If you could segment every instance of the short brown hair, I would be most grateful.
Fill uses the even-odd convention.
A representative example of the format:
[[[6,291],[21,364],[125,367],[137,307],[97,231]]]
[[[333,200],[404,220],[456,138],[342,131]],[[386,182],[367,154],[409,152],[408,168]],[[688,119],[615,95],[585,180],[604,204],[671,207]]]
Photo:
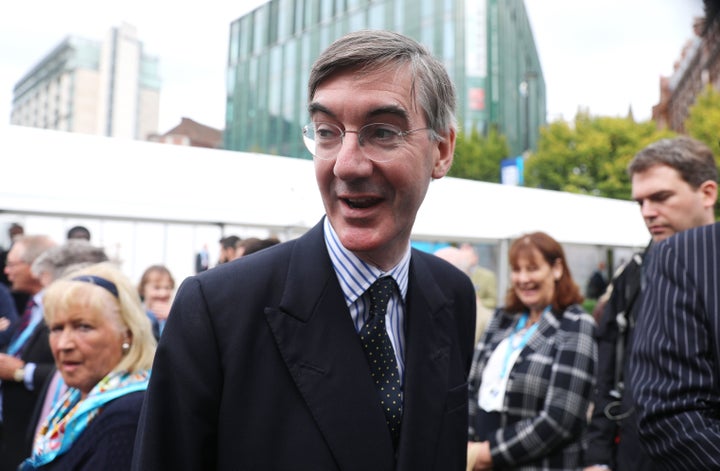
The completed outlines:
[[[702,142],[686,136],[681,136],[673,139],[662,139],[649,145],[636,154],[628,165],[628,173],[631,178],[636,173],[641,173],[657,165],[665,165],[676,170],[684,181],[688,183],[694,190],[707,181],[718,181],[718,173],[716,161],[711,149]]]

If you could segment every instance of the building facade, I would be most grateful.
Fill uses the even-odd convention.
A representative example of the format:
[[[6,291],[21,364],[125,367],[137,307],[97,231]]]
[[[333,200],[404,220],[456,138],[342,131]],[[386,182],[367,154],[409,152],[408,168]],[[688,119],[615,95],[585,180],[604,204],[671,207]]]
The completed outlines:
[[[422,43],[444,62],[457,88],[458,96],[458,119],[461,133],[476,129],[484,133],[494,126],[507,137],[512,156],[517,156],[536,146],[540,127],[546,123],[545,83],[523,0],[272,0],[231,23],[228,60],[225,147],[232,150],[251,151],[305,158],[311,158],[302,144],[301,129],[307,121],[307,82],[312,62],[332,41],[349,32],[362,29],[386,29],[406,34]]]
[[[685,122],[696,99],[708,85],[720,91],[720,15],[716,14],[707,18],[697,18],[693,26],[694,37],[687,43],[675,65],[673,74],[669,77],[660,77],[660,101],[653,109],[653,118],[661,128],[666,128],[679,133],[685,133]]]
[[[138,40],[135,27],[123,23],[120,27],[112,28],[104,41],[91,40],[70,36],[59,44],[14,86],[11,119],[12,124],[49,129],[125,138],[146,139],[148,135],[157,133],[159,117],[159,103],[160,83],[157,58],[144,54],[142,42]]]

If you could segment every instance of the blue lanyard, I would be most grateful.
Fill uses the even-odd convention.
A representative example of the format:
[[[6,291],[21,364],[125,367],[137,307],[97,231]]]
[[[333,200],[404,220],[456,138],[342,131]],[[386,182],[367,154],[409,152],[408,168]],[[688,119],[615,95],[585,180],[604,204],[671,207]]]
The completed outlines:
[[[42,319],[42,316],[38,316],[32,320],[25,328],[21,333],[10,345],[7,350],[7,354],[15,356],[19,353],[23,346]]]
[[[523,349],[526,345],[531,337],[537,329],[539,324],[539,320],[524,333],[517,346],[512,345],[515,337],[525,326],[529,317],[528,313],[524,313],[518,322],[513,332],[508,341],[508,345],[506,350],[502,369],[500,375],[500,379],[505,378],[510,357],[515,351]],[[549,306],[542,312],[544,313],[549,311]]]

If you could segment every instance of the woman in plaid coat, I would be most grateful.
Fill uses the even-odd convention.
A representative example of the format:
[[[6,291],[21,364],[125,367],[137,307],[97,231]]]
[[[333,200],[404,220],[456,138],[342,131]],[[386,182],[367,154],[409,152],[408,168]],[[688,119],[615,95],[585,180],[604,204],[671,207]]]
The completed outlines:
[[[510,249],[511,283],[504,307],[497,310],[476,350],[469,378],[470,442],[468,446],[468,470],[499,469],[538,470],[572,470],[581,468],[581,436],[587,421],[587,413],[594,383],[597,352],[594,336],[594,319],[581,308],[582,296],[570,273],[561,245],[545,233],[536,232],[522,236],[513,242]]]

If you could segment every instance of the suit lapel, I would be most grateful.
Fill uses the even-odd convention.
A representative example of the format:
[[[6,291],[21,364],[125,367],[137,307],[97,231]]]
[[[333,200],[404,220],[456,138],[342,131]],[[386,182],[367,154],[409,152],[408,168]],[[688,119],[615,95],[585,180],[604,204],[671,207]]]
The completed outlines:
[[[266,308],[266,317],[284,361],[340,468],[344,470],[383,470],[395,467],[391,440],[359,339],[352,322],[338,282],[325,248],[321,223],[298,240],[289,265],[288,280],[279,308]]]
[[[450,330],[455,325],[451,310],[452,306],[430,274],[430,270],[419,253],[413,253],[411,264],[406,307],[406,364],[404,412],[399,452],[398,469],[413,469],[418,466],[427,467],[433,460],[439,437],[437,432],[441,428],[448,388],[448,377],[451,343]]]

